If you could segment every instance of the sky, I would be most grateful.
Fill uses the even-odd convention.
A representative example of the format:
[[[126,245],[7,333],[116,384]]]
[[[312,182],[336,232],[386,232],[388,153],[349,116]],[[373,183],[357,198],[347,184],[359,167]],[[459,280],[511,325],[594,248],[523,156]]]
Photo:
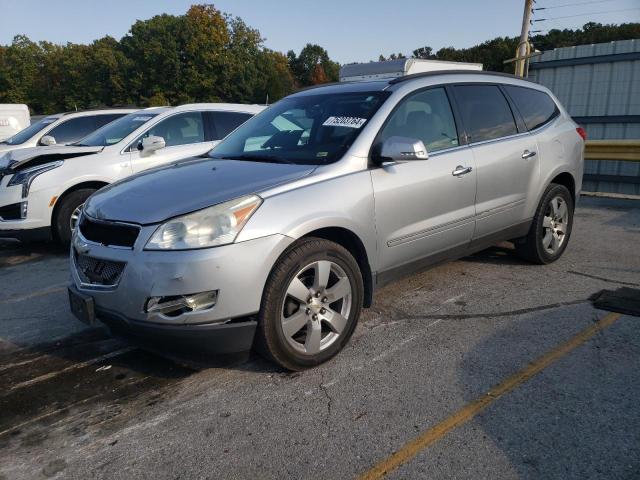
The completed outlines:
[[[214,3],[220,10],[242,18],[250,26],[258,29],[265,39],[265,46],[283,53],[291,49],[297,52],[307,43],[316,43],[327,49],[331,58],[341,63],[376,60],[380,54],[401,53],[408,55],[416,48],[428,45],[436,50],[444,46],[467,47],[498,36],[516,36],[520,34],[523,0],[293,0],[133,0],[0,0],[0,44],[9,44],[16,34],[25,34],[34,41],[46,40],[56,43],[88,43],[107,34],[120,39],[135,21],[163,13],[183,15],[192,3]],[[572,17],[534,23],[534,29],[557,27],[577,28],[588,21],[607,23],[640,22],[640,0],[537,0],[536,7],[558,7],[536,12],[535,18]],[[565,7],[560,5],[582,3]]]

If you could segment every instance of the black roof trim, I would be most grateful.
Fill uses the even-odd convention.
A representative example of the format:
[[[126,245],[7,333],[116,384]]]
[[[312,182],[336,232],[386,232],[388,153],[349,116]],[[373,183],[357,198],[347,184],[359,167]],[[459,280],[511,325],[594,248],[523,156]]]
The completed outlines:
[[[482,75],[495,76],[526,81],[532,83],[536,83],[531,80],[515,76],[515,75],[507,73],[487,71],[469,70],[441,70],[437,71],[417,73],[403,76],[392,79],[388,82],[390,86],[406,81],[418,78],[427,78],[442,75],[454,74],[477,75]]]

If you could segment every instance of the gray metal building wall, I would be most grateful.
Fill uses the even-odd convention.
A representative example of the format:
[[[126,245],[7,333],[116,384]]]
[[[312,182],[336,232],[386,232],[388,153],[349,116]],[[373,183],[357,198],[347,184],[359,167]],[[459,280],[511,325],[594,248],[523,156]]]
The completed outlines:
[[[529,78],[550,88],[577,122],[585,128],[590,140],[640,139],[640,39],[629,40],[554,49],[531,59]],[[640,194],[640,162],[586,160],[584,191],[600,191],[631,194]],[[632,177],[623,182],[599,181],[592,178],[603,175]]]

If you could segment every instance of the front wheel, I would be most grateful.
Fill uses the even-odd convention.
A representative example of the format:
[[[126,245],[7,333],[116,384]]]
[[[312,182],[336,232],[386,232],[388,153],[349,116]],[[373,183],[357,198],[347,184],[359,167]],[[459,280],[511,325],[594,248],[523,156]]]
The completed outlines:
[[[87,198],[97,190],[86,188],[74,191],[62,197],[57,207],[52,227],[56,238],[63,246],[68,247],[70,243],[72,232],[76,225],[83,205]]]
[[[566,249],[572,229],[574,209],[573,200],[569,191],[565,186],[557,184],[550,184],[543,195],[533,220],[528,234],[520,242],[516,242],[516,252],[523,258],[534,263],[547,264],[556,261]]]
[[[328,240],[316,238],[305,238],[283,254],[274,267],[266,283],[260,312],[258,318],[258,328],[256,336],[256,346],[259,352],[282,367],[291,370],[300,370],[314,366],[326,361],[338,353],[351,337],[361,311],[363,300],[363,281],[357,262],[349,252],[341,246]]]

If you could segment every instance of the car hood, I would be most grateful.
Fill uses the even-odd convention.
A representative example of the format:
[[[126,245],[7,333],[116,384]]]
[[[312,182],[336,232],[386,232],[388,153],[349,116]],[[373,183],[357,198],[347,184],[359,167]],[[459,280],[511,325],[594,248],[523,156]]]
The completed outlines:
[[[174,217],[196,211],[241,196],[260,192],[274,186],[295,180],[310,174],[316,166],[225,160],[203,159],[194,158],[137,175],[103,188],[92,196],[85,205],[84,210],[87,215],[97,219],[135,223],[144,225],[158,223]]]
[[[13,170],[18,170],[63,159],[65,160],[97,153],[101,151],[104,147],[95,147],[65,146],[62,145],[58,146],[43,146],[37,147],[21,148],[2,153],[0,151],[0,171]]]

